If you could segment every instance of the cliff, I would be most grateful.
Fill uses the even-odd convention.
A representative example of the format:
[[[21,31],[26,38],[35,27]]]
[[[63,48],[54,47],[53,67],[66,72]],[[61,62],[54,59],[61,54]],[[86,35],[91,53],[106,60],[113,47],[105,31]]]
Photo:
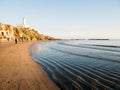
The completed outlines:
[[[45,39],[49,40],[53,40],[55,38],[48,36],[44,36],[46,35],[40,34],[38,33],[37,30],[29,28],[19,28],[8,24],[0,23],[0,38],[3,39],[14,40],[16,38],[17,39],[24,40],[25,39],[30,40],[34,39],[39,40],[47,40]]]

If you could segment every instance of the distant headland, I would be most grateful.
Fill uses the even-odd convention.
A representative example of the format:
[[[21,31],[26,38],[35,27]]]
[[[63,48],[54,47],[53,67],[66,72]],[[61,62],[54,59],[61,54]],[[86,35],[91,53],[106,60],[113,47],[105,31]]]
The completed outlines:
[[[109,39],[87,39],[90,40],[111,40]]]

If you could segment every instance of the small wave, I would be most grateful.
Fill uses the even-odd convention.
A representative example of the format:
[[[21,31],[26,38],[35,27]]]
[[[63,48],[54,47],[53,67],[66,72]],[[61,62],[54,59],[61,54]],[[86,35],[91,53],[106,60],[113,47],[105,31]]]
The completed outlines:
[[[78,53],[74,53],[66,51],[65,51],[58,49],[50,47],[50,49],[55,50],[60,52],[69,54],[79,56],[90,58],[101,60],[114,62],[120,63],[120,61],[118,60],[116,60],[105,58],[92,56],[79,54]]]
[[[70,46],[77,47],[86,48],[90,49],[94,49],[107,51],[118,52],[120,52],[120,50],[109,49],[105,48],[93,47],[90,46],[96,46],[98,45],[93,45],[89,46],[90,45],[89,43],[89,45],[88,44],[84,44],[78,45],[74,45],[63,43],[59,43],[57,44]],[[88,45],[86,46],[84,45]],[[100,46],[102,46],[101,44]],[[107,47],[107,46],[106,45],[106,47]]]
[[[91,45],[94,46],[106,47],[118,48],[120,48],[120,46],[116,46],[104,45]],[[89,43],[89,45],[90,45],[90,44]]]
[[[51,79],[63,90],[88,90],[92,89],[96,90],[101,88],[103,90],[107,89],[112,90],[112,88],[120,88],[118,85],[120,83],[116,83],[119,82],[119,79],[115,80],[116,81],[112,80],[111,81],[109,80],[113,78],[109,78],[105,79],[105,76],[100,72],[98,70],[92,69],[92,71],[93,71],[95,72],[91,72],[91,70],[90,71],[89,67],[80,66],[80,67],[75,68],[73,67],[75,66],[70,63],[65,63],[57,61],[54,61],[57,59],[52,58],[48,58],[50,59],[43,57],[39,58],[39,62],[42,66],[43,68],[44,66],[44,70],[47,71],[48,74]],[[90,75],[91,73],[92,75],[92,76]],[[110,77],[108,76],[106,76],[106,77]],[[99,74],[96,73],[98,72]]]

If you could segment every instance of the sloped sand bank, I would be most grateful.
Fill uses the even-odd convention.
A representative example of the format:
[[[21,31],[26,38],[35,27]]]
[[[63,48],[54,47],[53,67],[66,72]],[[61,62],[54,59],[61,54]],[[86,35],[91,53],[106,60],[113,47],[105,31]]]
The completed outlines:
[[[58,89],[54,83],[49,79],[36,62],[35,63],[29,55],[29,46],[35,42],[30,42],[15,44],[11,42],[12,43],[5,43],[0,46],[0,90],[58,90]]]

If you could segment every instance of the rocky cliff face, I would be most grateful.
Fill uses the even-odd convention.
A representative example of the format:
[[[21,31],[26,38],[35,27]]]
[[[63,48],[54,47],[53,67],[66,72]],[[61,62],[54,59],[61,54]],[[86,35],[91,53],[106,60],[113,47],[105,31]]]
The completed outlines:
[[[34,39],[39,40],[48,39],[50,40],[55,39],[49,36],[46,36],[42,34],[39,34],[37,31],[37,30],[29,28],[19,28],[11,25],[0,23],[0,38],[3,39],[14,40],[16,38],[17,39],[24,40],[25,39],[30,40]]]

